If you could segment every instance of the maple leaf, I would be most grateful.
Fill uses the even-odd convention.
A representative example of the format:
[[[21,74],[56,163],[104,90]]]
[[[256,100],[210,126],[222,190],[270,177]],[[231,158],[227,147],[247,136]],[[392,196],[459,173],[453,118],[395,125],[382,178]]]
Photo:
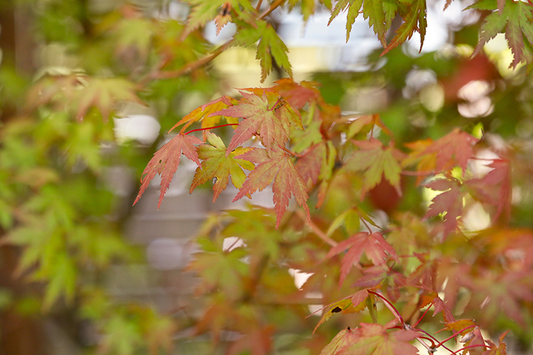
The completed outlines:
[[[302,109],[307,104],[314,101],[323,101],[320,92],[317,88],[318,84],[314,82],[303,81],[300,83],[296,83],[290,78],[283,78],[276,81],[273,89],[277,92],[295,109]]]
[[[140,190],[133,204],[134,205],[137,203],[153,178],[157,174],[161,174],[161,187],[158,208],[160,207],[161,203],[180,162],[182,153],[191,160],[200,165],[201,163],[198,157],[197,149],[194,145],[203,143],[203,141],[193,136],[188,136],[181,133],[174,137],[157,151],[147,165],[142,174]]]
[[[438,333],[442,331],[447,330],[453,331],[454,334],[459,333],[463,336],[464,336],[474,331],[475,326],[476,324],[473,320],[469,319],[459,319],[461,320],[446,321],[445,324],[445,328],[441,329],[435,333]]]
[[[496,159],[486,166],[493,169],[480,179],[472,179],[465,182],[465,185],[470,188],[474,189],[473,195],[481,200],[497,206],[497,210],[493,217],[495,221],[504,211],[506,220],[510,217],[511,199],[512,188],[511,183],[511,169],[510,162],[505,159]]]
[[[217,36],[219,35],[222,29],[231,19],[231,3],[225,3],[222,7],[217,15],[214,20],[216,25],[216,32]]]
[[[398,330],[392,331],[380,324],[361,323],[359,327],[355,330],[358,334],[354,341],[351,341],[339,350],[330,354],[347,355],[413,355],[418,354],[417,348],[409,343],[419,336],[418,332],[411,330]]]
[[[251,330],[247,332],[244,336],[231,344],[228,349],[226,353],[228,355],[235,355],[242,354],[246,350],[251,350],[251,355],[265,355],[271,353],[272,345],[272,337],[274,333],[274,329],[271,325],[263,327],[255,327]]]
[[[489,0],[482,0],[466,8],[469,9],[488,10],[492,11],[498,8],[499,12],[494,12],[485,17],[480,30],[480,38],[473,55],[478,54],[487,42],[498,34],[504,32],[509,46],[513,54],[513,60],[510,64],[509,68],[515,68],[521,62],[527,62],[529,72],[533,59],[533,53],[532,49],[533,41],[533,24],[530,19],[533,18],[533,9],[530,4],[519,1],[515,1],[505,0],[501,1]]]
[[[419,150],[418,157],[421,157],[432,154],[435,158],[434,167],[435,165],[435,173],[446,171],[456,166],[460,166],[463,170],[463,173],[466,169],[468,160],[473,156],[473,145],[477,143],[478,139],[465,132],[460,131],[457,127],[454,130],[445,136],[430,144],[429,141],[419,142],[420,146],[416,145],[414,147],[418,148],[427,145],[426,149]],[[423,165],[432,166],[432,164],[426,161]],[[414,156],[410,156],[411,162],[414,158]]]
[[[209,21],[214,19],[220,8],[229,7],[233,9],[238,17],[246,22],[251,23],[256,16],[256,12],[250,1],[240,0],[232,0],[228,1],[222,0],[212,0],[208,1],[204,0],[186,0],[193,7],[189,14],[186,27],[182,35],[181,40],[184,40],[191,32],[204,25]]]
[[[396,149],[391,147],[384,147],[380,141],[374,140],[368,141],[353,141],[353,143],[362,149],[353,153],[346,162],[345,168],[350,171],[364,171],[363,182],[361,190],[361,198],[364,198],[365,194],[379,183],[384,176],[401,196],[400,183],[400,179],[401,167],[399,161],[402,157],[402,153]]]
[[[184,124],[179,133],[184,133],[189,126],[195,122],[201,121],[201,127],[204,128],[212,127],[218,124],[218,123],[223,116],[214,114],[216,112],[229,107],[238,101],[228,96],[223,96],[197,108],[185,116],[172,127],[169,132],[173,130],[180,125]],[[226,119],[228,123],[238,123],[238,119],[233,119],[230,117]]]
[[[385,266],[389,257],[396,259],[397,257],[394,249],[386,241],[380,233],[376,232],[371,234],[367,232],[360,232],[341,242],[330,250],[326,256],[326,258],[330,258],[349,249],[342,259],[339,285],[341,285],[355,263],[358,263],[364,252],[369,259],[376,265],[380,265]]]
[[[413,151],[401,162],[403,168],[411,165],[417,162],[417,171],[423,173],[430,173],[434,171],[436,166],[436,158],[437,152],[431,153],[427,153],[426,150],[433,144],[433,140],[429,139],[412,142],[404,144]],[[427,177],[422,174],[416,178],[416,185],[418,186]]]
[[[273,69],[272,58],[273,58],[279,67],[283,69],[292,77],[292,69],[288,57],[288,48],[278,35],[273,27],[265,21],[256,21],[254,27],[244,28],[237,32],[234,37],[234,41],[235,45],[248,46],[257,43],[257,48],[256,59],[260,60],[261,72],[261,82],[263,82]]]
[[[357,313],[365,309],[366,305],[365,301],[369,294],[367,290],[365,289],[355,293],[355,294],[351,296],[330,304],[324,307],[327,310],[323,312],[321,319],[315,327],[313,333],[317,330],[319,326],[330,319],[333,315],[338,313],[345,314]]]
[[[422,296],[422,302],[420,305],[420,309],[428,305],[428,304],[432,304],[434,309],[433,316],[434,316],[442,311],[446,324],[455,322],[455,319],[451,310],[446,304],[438,295],[436,292],[430,292],[432,293]],[[448,329],[456,329],[454,328],[445,328]],[[458,329],[459,331],[465,327]]]
[[[499,345],[497,346],[490,340],[486,340],[486,342],[489,346],[489,349],[482,353],[482,355],[506,355],[506,345],[503,341],[505,337],[509,331],[505,331],[499,338]]]
[[[461,185],[460,181],[454,178],[449,179],[440,179],[434,180],[424,185],[426,187],[438,191],[444,191],[433,198],[426,214],[424,218],[434,217],[442,213],[445,213],[444,220],[444,233],[447,235],[456,229],[458,225],[458,218],[461,217],[463,209],[463,194],[461,190]]]
[[[212,145],[205,144],[198,147],[197,151],[199,159],[202,159],[202,163],[197,169],[190,188],[190,194],[198,186],[211,179],[216,178],[213,188],[214,193],[213,200],[214,203],[222,191],[226,189],[230,176],[233,184],[237,189],[241,188],[246,178],[243,168],[249,170],[253,170],[255,166],[252,162],[241,159],[235,159],[235,156],[243,154],[252,149],[239,147],[228,155],[226,153],[226,147],[220,137],[210,132],[206,132],[207,141]]]
[[[381,54],[382,56],[392,49],[403,43],[407,40],[410,39],[415,31],[419,32],[421,42],[420,49],[421,51],[424,42],[427,24],[426,15],[426,0],[402,0],[399,2],[403,5],[401,14],[403,21],[402,25],[397,29],[395,37],[394,37]]]
[[[236,129],[228,147],[228,154],[238,146],[250,139],[254,134],[258,134],[261,138],[263,144],[269,153],[277,147],[282,146],[288,141],[289,135],[289,126],[293,126],[297,128],[302,128],[301,121],[299,113],[288,106],[288,104],[282,101],[278,94],[261,89],[261,96],[244,91],[240,91],[243,97],[237,105],[212,113],[211,116],[220,115],[243,118]]]
[[[360,335],[358,330],[353,330],[348,327],[338,333],[326,347],[325,346],[319,355],[334,355],[338,354],[344,348],[354,343],[359,339]]]
[[[138,97],[135,92],[138,90],[138,86],[132,82],[122,78],[96,78],[86,77],[87,85],[79,91],[77,104],[78,108],[76,116],[78,120],[82,120],[91,106],[95,106],[100,112],[104,120],[108,119],[117,102],[124,101],[130,101],[145,105]]]
[[[357,280],[353,285],[355,287],[363,287],[375,289],[376,288],[380,288],[386,292],[387,296],[390,301],[396,302],[400,296],[400,289],[406,285],[406,278],[400,273],[382,265],[366,267],[362,270],[364,275]]]
[[[250,195],[257,190],[261,191],[272,182],[273,198],[277,217],[276,228],[278,227],[285,211],[289,203],[290,197],[294,196],[297,202],[306,212],[308,219],[310,214],[307,204],[308,195],[305,182],[294,166],[289,155],[279,147],[272,147],[270,152],[264,149],[255,149],[238,157],[254,162],[258,164],[250,174],[240,190],[233,200],[236,201],[245,196]]]
[[[316,185],[322,169],[323,165],[327,163],[326,158],[327,151],[326,144],[322,142],[322,143],[313,145],[312,147],[307,150],[305,154],[300,157],[297,162],[295,167],[306,183],[310,183],[312,186]]]

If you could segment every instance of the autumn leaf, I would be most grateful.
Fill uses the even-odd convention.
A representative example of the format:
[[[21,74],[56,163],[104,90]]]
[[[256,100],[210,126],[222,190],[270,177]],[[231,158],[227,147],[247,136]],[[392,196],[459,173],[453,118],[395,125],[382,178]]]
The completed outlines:
[[[361,149],[353,153],[348,159],[345,164],[345,168],[349,171],[364,171],[363,180],[363,185],[361,191],[361,198],[364,198],[365,194],[379,183],[383,177],[395,188],[397,192],[401,195],[400,184],[400,179],[401,167],[399,162],[403,154],[396,149],[391,147],[384,147],[380,141],[374,140],[368,141],[353,141],[353,143]]]
[[[311,186],[315,186],[321,173],[322,169],[326,162],[326,157],[327,151],[326,144],[322,142],[322,143],[314,145],[305,152],[298,160],[296,164],[296,169],[302,177],[307,184],[308,182]]]
[[[138,103],[144,105],[144,103],[140,100],[136,94],[138,86],[132,82],[122,78],[102,78],[86,77],[87,84],[78,93],[78,99],[77,104],[78,108],[76,116],[78,120],[82,120],[90,108],[94,106],[100,111],[104,120],[107,120],[118,102],[125,101],[129,101]]]
[[[217,15],[214,19],[216,26],[216,32],[217,36],[219,35],[222,29],[231,19],[231,2],[230,4],[229,2],[224,4]]]
[[[448,234],[457,229],[458,223],[458,218],[461,217],[463,209],[463,194],[461,190],[461,184],[459,180],[453,178],[449,179],[439,179],[431,181],[424,186],[433,190],[442,192],[432,199],[430,206],[424,218],[434,217],[444,212],[444,233]]]
[[[407,143],[404,145],[413,151],[406,156],[401,163],[402,167],[406,167],[417,163],[417,172],[430,174],[434,172],[436,165],[436,158],[437,152],[431,153],[427,153],[426,150],[433,144],[433,140],[429,139],[424,140],[420,140],[413,142]],[[416,178],[416,184],[417,186],[428,177],[421,174]]]
[[[507,354],[506,349],[506,345],[503,341],[505,337],[509,331],[505,331],[499,338],[499,345],[497,346],[490,340],[486,340],[486,342],[489,346],[489,349],[482,353],[482,355],[505,355]]]
[[[253,94],[243,90],[241,93],[243,97],[238,104],[222,110],[213,113],[209,116],[220,115],[241,118],[245,118],[239,124],[235,131],[228,147],[228,154],[256,134],[260,136],[263,144],[269,153],[278,146],[282,146],[288,141],[289,135],[289,127],[302,128],[301,121],[298,112],[293,110],[288,104],[281,100],[278,94],[265,90],[261,90],[261,95]]]
[[[170,184],[180,162],[182,153],[191,160],[200,165],[201,163],[198,157],[197,149],[194,145],[203,143],[203,141],[193,136],[184,135],[180,133],[173,138],[159,149],[154,155],[147,165],[142,174],[140,190],[133,204],[134,205],[137,203],[153,178],[157,174],[161,174],[161,187],[158,208],[160,207],[164,196]]]
[[[266,355],[271,353],[273,344],[272,343],[272,338],[275,330],[273,326],[267,326],[263,327],[255,327],[241,338],[230,344],[226,353],[228,355],[236,355],[243,354],[246,350],[250,350],[250,355]]]
[[[281,95],[285,101],[287,101],[294,109],[302,109],[307,104],[314,101],[321,101],[323,100],[318,89],[317,90],[318,83],[303,81],[300,83],[296,83],[290,78],[283,78],[276,81],[273,89]]]
[[[220,137],[210,132],[206,132],[207,142],[211,144],[200,145],[197,150],[199,159],[202,159],[202,163],[197,169],[192,183],[190,189],[190,194],[198,186],[211,179],[216,178],[213,188],[214,193],[213,200],[214,203],[222,191],[226,189],[230,176],[234,187],[241,188],[246,178],[243,168],[249,170],[253,170],[255,166],[252,162],[241,159],[235,159],[235,156],[244,154],[252,149],[246,148],[238,147],[228,155],[226,153],[226,147]]]
[[[335,351],[325,353],[325,355],[347,355],[351,354],[358,355],[414,355],[418,354],[417,348],[408,342],[415,340],[420,334],[412,330],[391,330],[380,324],[361,323],[359,327],[353,331],[358,334],[343,342],[344,346],[335,348]]]
[[[317,330],[319,326],[330,319],[333,315],[338,313],[345,314],[357,313],[365,309],[366,305],[365,301],[369,294],[366,289],[357,292],[349,298],[345,298],[336,302],[330,304],[324,307],[326,310],[324,311],[320,320],[313,330],[313,334]]]
[[[459,333],[463,336],[465,336],[470,333],[473,332],[476,324],[473,320],[469,319],[459,319],[461,320],[447,321],[445,323],[445,328],[439,331],[435,332],[438,333],[445,330],[453,331],[454,334]]]
[[[422,302],[420,306],[422,308],[429,304],[433,304],[433,316],[434,316],[442,311],[444,319],[446,323],[452,324],[456,321],[451,310],[446,304],[438,295],[436,292],[430,292],[432,293],[422,296]],[[453,328],[445,328],[448,329],[455,329]],[[465,327],[458,329],[460,330]]]
[[[197,108],[185,116],[172,127],[169,132],[173,130],[180,125],[184,124],[179,133],[184,133],[189,126],[195,122],[201,121],[201,128],[207,128],[212,127],[218,124],[222,117],[221,115],[213,115],[213,113],[229,107],[238,101],[228,96],[223,96]],[[238,123],[238,119],[233,119],[230,117],[225,119],[229,123]]]
[[[327,346],[321,351],[320,355],[334,355],[338,354],[346,347],[356,342],[359,338],[359,332],[357,329],[353,330],[348,327],[337,334]]]
[[[274,201],[277,218],[276,227],[278,227],[285,211],[288,206],[291,196],[294,196],[298,204],[306,211],[308,218],[310,213],[307,204],[308,195],[305,182],[294,166],[289,155],[279,147],[272,149],[270,153],[263,149],[256,149],[239,156],[240,159],[244,159],[258,164],[250,174],[240,190],[233,200],[233,202],[253,193],[257,190],[261,191],[271,183],[274,194]]]
[[[367,232],[360,232],[341,242],[330,250],[326,256],[326,258],[330,258],[343,252],[348,249],[349,249],[342,259],[339,285],[341,285],[354,264],[358,263],[364,252],[369,259],[376,265],[385,265],[389,257],[396,259],[397,257],[394,249],[386,241],[381,234],[376,232],[371,234]]]
[[[437,173],[449,170],[456,166],[462,167],[464,173],[466,169],[468,160],[473,156],[473,147],[479,140],[465,132],[460,131],[457,127],[452,132],[434,142],[419,154],[421,155],[434,154],[435,158],[435,172]]]
[[[511,169],[510,162],[505,159],[496,159],[486,166],[493,169],[480,179],[472,179],[465,182],[465,185],[472,190],[472,195],[483,202],[486,202],[496,206],[496,211],[492,219],[496,220],[503,213],[506,220],[510,217],[511,199],[512,188],[511,183]]]

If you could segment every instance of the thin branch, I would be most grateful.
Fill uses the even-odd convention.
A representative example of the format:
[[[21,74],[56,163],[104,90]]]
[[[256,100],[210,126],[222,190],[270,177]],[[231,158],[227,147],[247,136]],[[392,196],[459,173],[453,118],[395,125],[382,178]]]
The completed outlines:
[[[312,222],[312,220],[308,220],[307,216],[305,214],[302,210],[298,209],[296,213],[302,220],[306,222],[313,232],[315,234],[321,239],[328,244],[333,247],[337,246],[338,244],[337,242],[326,235],[317,225]]]
[[[233,44],[234,39],[230,39],[222,45],[216,49],[210,54],[203,57],[193,62],[189,63],[181,68],[177,70],[169,71],[158,71],[151,74],[145,81],[157,79],[169,79],[178,77],[187,73],[204,65],[208,63],[217,57]]]
[[[433,301],[428,307],[421,317],[419,319],[415,324],[413,327],[416,327],[424,317],[427,313],[433,304]]]
[[[405,323],[402,317],[392,303],[382,295],[380,293],[372,291],[369,290],[368,293],[370,293],[374,295],[379,297],[384,303],[389,310],[394,314],[403,327],[405,327]]]
[[[469,326],[464,328],[457,332],[451,336],[438,343],[437,346],[438,347],[440,346],[451,339],[455,338],[456,336],[461,334],[464,331],[471,328],[476,327],[476,325],[471,325]]]
[[[489,346],[478,344],[480,345],[472,345],[466,346],[456,351],[452,352],[452,354],[451,355],[459,354],[460,352],[465,350],[467,349],[481,347],[486,348]]]
[[[259,16],[259,19],[262,19],[269,15],[272,12],[278,7],[283,4],[285,0],[276,0],[276,1],[272,3],[269,9]]]
[[[413,176],[426,176],[433,175],[434,173],[434,171],[421,171],[415,172],[403,170],[401,172],[402,175]]]
[[[262,4],[262,0],[259,0],[256,6],[255,10],[256,10],[258,13],[260,9]]]
[[[219,126],[208,127],[196,129],[191,130],[185,133],[185,135],[187,135],[193,132],[200,131],[201,131],[218,128],[228,126],[235,126],[239,124],[233,124],[229,123],[231,124],[217,125]]]
[[[360,219],[368,230],[371,235],[373,232],[369,225],[369,223],[368,225],[364,218],[360,218]]]

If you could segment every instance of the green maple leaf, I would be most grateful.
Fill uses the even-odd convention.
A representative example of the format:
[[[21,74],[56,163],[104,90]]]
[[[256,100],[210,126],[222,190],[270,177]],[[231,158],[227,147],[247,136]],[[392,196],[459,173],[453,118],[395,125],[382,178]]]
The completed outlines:
[[[234,45],[248,46],[257,43],[257,48],[256,59],[260,60],[261,72],[261,81],[263,82],[273,69],[272,62],[272,58],[274,59],[279,67],[283,69],[292,77],[292,69],[288,57],[288,49],[271,25],[264,21],[261,21],[252,26],[244,28],[236,33],[234,37]]]
[[[278,146],[269,151],[262,149],[255,149],[240,156],[242,158],[254,162],[258,164],[255,169],[251,172],[236,196],[232,201],[236,201],[245,196],[250,195],[257,190],[261,191],[272,183],[273,196],[277,218],[276,227],[278,227],[289,203],[291,196],[294,196],[298,204],[303,207],[309,219],[309,209],[307,205],[308,195],[305,182],[294,166],[289,155]]]
[[[385,13],[382,4],[382,0],[365,0],[363,4],[363,15],[365,19],[368,19],[369,25],[373,27],[374,31],[377,35],[382,44],[385,44],[385,37],[387,30],[385,23]]]
[[[147,165],[142,174],[141,187],[133,205],[137,203],[153,178],[157,174],[161,174],[161,185],[160,196],[158,204],[159,209],[164,196],[170,184],[180,162],[182,151],[185,156],[199,165],[202,163],[200,162],[195,144],[202,144],[203,141],[193,136],[184,135],[180,133],[173,138],[159,149],[154,155]]]
[[[350,171],[364,171],[363,182],[361,193],[362,198],[371,189],[381,182],[383,176],[388,181],[401,195],[400,184],[400,179],[401,167],[399,161],[401,157],[401,153],[397,149],[390,147],[384,147],[381,142],[374,140],[369,141],[352,141],[362,149],[353,153],[346,162],[345,168]]]
[[[222,191],[226,189],[231,175],[232,184],[237,188],[241,188],[246,178],[243,168],[249,170],[253,170],[255,166],[252,162],[241,159],[235,159],[235,156],[243,154],[252,149],[246,148],[238,147],[228,155],[226,153],[227,148],[220,137],[207,131],[207,141],[212,145],[206,144],[198,147],[198,157],[203,160],[201,164],[197,169],[192,183],[190,189],[190,193],[198,186],[211,179],[216,178],[213,188],[214,193],[213,200],[214,203]]]
[[[421,51],[425,37],[427,25],[426,12],[426,0],[408,0],[406,1],[401,1],[403,11],[402,16],[403,22],[396,32],[396,35],[383,51],[381,55],[385,54],[392,49],[400,45],[412,37],[413,33],[416,31],[420,33],[421,45],[420,49]],[[396,4],[389,2],[388,4],[393,6],[391,8],[397,8]]]
[[[497,34],[505,32],[505,36],[508,42],[509,47],[513,54],[513,60],[509,68],[514,68],[521,62],[525,62],[529,65],[528,70],[530,70],[533,63],[533,9],[530,4],[519,1],[506,0],[508,1],[483,0],[466,8],[468,9],[489,10],[499,10],[492,13],[485,18],[480,30],[480,38],[477,46],[474,52],[474,56],[481,51],[485,43],[496,36]]]
[[[113,110],[118,101],[131,101],[141,104],[145,104],[138,97],[136,93],[138,86],[132,82],[122,78],[86,78],[87,84],[78,94],[78,102],[77,119],[81,120],[92,106],[96,107],[100,112],[106,121]]]
[[[289,137],[289,130],[290,126],[301,128],[301,120],[298,112],[292,109],[289,104],[283,101],[277,93],[261,90],[256,90],[256,93],[250,93],[246,91],[240,91],[243,96],[238,105],[212,113],[211,116],[216,115],[220,115],[232,117],[243,118],[236,129],[228,147],[228,152],[230,152],[256,134],[260,136],[264,145],[269,153],[279,145],[283,146],[287,141]]]

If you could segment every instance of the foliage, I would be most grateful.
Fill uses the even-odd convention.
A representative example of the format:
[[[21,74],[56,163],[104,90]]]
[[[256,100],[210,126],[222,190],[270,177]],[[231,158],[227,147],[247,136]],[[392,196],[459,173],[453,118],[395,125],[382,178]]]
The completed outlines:
[[[8,56],[0,74],[4,92],[0,154],[0,224],[4,233],[1,246],[17,247],[20,253],[14,275],[45,286],[22,293],[40,299],[43,312],[57,312],[74,307],[78,317],[91,321],[104,336],[94,346],[95,353],[126,354],[172,352],[176,332],[190,328],[196,336],[209,335],[213,350],[223,348],[227,354],[307,353],[336,354],[417,354],[416,343],[430,353],[506,354],[505,331],[510,328],[526,349],[530,344],[533,320],[529,312],[533,303],[533,234],[530,216],[533,206],[531,190],[531,79],[524,74],[533,64],[530,2],[480,0],[468,8],[484,12],[479,24],[459,30],[455,56],[424,54],[412,59],[398,48],[417,31],[423,45],[427,24],[427,1],[288,1],[188,1],[191,8],[187,21],[161,18],[164,6],[144,9],[127,4],[99,12],[77,1],[34,2],[42,7],[34,15],[41,44],[63,43],[66,54],[84,69],[44,67],[30,82],[15,72]],[[236,189],[233,202],[271,187],[274,209],[255,206],[212,215],[197,234],[198,250],[188,268],[198,276],[195,302],[185,308],[188,317],[176,319],[153,310],[150,306],[120,302],[109,295],[97,277],[110,265],[135,260],[138,253],[121,239],[121,217],[117,201],[104,185],[103,173],[113,165],[133,165],[142,181],[135,205],[157,175],[161,175],[159,209],[183,155],[198,165],[189,192],[211,183],[215,200],[227,192],[231,182]],[[294,82],[287,48],[275,30],[271,13],[284,5],[293,11],[299,6],[306,21],[320,6],[331,11],[330,23],[347,10],[347,38],[360,11],[380,40],[386,62],[370,57],[371,73],[316,74],[317,81]],[[233,46],[255,48],[263,82],[273,72],[288,74],[267,88],[240,88],[238,98],[222,94],[207,64]],[[122,116],[126,103],[154,105],[170,139],[155,152],[141,174],[151,150],[130,143],[120,146],[114,143],[113,119]],[[377,112],[343,114],[342,95],[331,100],[331,88],[345,92],[386,85],[392,101]],[[457,91],[473,80],[483,80],[491,89],[492,109],[466,120],[457,109],[469,99]],[[481,53],[485,44],[499,33],[505,33],[515,71],[495,74],[494,64]],[[237,27],[235,36],[215,49],[202,38],[201,29],[213,19],[219,32],[230,21]],[[205,103],[216,93],[218,98],[187,112],[178,111],[190,92],[200,92]],[[435,74],[433,83],[417,87],[410,84],[409,76],[426,71]],[[426,100],[429,90],[442,91],[443,103],[436,109]],[[460,56],[461,38],[479,55],[470,61]],[[290,272],[309,274],[301,288],[296,286]],[[320,319],[309,318],[309,305],[322,305]],[[482,216],[490,221],[480,228],[471,222]],[[7,88],[12,88],[26,95],[22,103]],[[470,38],[479,31],[479,43],[473,43]],[[485,66],[471,64],[483,57]],[[7,307],[20,308],[20,300]],[[498,346],[488,336],[500,338]]]

